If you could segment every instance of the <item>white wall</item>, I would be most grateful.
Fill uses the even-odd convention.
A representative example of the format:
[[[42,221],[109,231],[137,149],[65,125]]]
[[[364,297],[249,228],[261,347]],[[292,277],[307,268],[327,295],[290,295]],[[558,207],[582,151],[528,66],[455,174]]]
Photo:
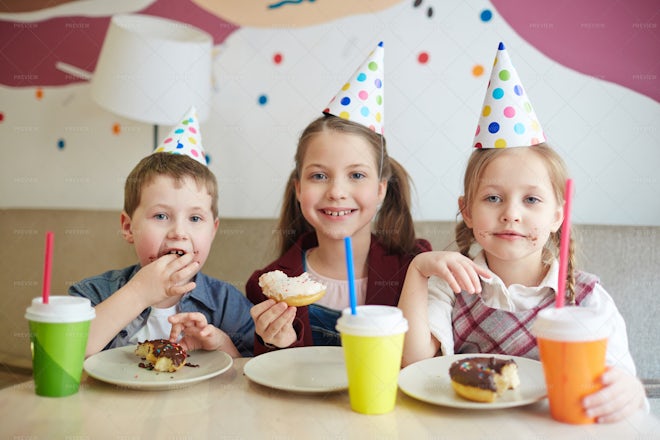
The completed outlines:
[[[403,163],[414,179],[417,191],[415,218],[422,220],[454,220],[457,196],[498,41],[504,41],[550,141],[562,153],[570,168],[576,184],[573,219],[578,223],[660,225],[660,182],[656,171],[660,163],[660,103],[623,87],[575,72],[552,61],[524,41],[497,15],[486,27],[473,18],[488,2],[436,3],[436,20],[423,20],[419,11],[412,13],[410,2],[404,2],[377,14],[356,16],[306,28],[270,29],[240,28],[218,47],[214,66],[213,115],[201,126],[204,143],[221,186],[220,215],[227,217],[277,217],[285,177],[291,169],[297,137],[306,124],[318,116],[330,99],[380,39],[385,42],[385,128],[390,154]],[[139,159],[151,151],[152,127],[118,117],[100,109],[91,99],[88,83],[62,87],[45,87],[42,100],[34,99],[34,89],[0,87],[0,100],[5,116],[0,126],[3,154],[0,164],[0,207],[121,209],[124,178]],[[432,54],[428,64],[417,63],[416,56],[422,46]],[[484,64],[487,73],[476,79],[470,74],[473,64]],[[272,61],[273,53],[284,51],[284,62],[276,66]],[[111,134],[112,123],[119,122],[122,128],[120,135]],[[269,97],[266,106],[256,103],[260,93]],[[59,138],[66,142],[62,150],[56,145]],[[160,127],[162,137],[170,127]]]

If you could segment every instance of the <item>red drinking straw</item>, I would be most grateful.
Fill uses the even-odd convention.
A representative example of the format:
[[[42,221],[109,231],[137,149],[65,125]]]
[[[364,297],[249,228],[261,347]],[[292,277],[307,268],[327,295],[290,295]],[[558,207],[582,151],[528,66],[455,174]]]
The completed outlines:
[[[558,287],[556,299],[556,307],[559,308],[564,306],[565,294],[565,288],[567,275],[568,255],[570,237],[571,219],[571,211],[573,191],[573,180],[568,178],[566,182],[565,193],[564,218],[561,231],[559,257],[559,264]]]
[[[42,299],[43,304],[49,304],[49,295],[51,282],[52,264],[53,245],[54,239],[54,235],[52,231],[47,231],[46,234],[45,257],[44,268],[43,282]]]

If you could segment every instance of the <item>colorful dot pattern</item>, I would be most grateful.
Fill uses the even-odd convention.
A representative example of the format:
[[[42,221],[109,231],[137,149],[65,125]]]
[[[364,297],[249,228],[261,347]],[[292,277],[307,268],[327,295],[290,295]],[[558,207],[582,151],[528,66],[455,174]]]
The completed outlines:
[[[536,145],[545,141],[545,137],[537,117],[515,69],[512,64],[504,44],[500,43],[498,49],[483,105],[473,144],[475,148],[499,148],[529,146]]]
[[[380,42],[364,62],[348,80],[323,112],[329,114],[361,124],[380,134],[384,134],[384,53],[383,42]]]
[[[177,126],[173,128],[166,138],[162,142],[154,151],[154,153],[163,152],[167,152],[173,154],[181,154],[186,155],[205,165],[207,164],[207,158],[201,142],[201,133],[199,127],[199,123],[194,106],[185,115]]]

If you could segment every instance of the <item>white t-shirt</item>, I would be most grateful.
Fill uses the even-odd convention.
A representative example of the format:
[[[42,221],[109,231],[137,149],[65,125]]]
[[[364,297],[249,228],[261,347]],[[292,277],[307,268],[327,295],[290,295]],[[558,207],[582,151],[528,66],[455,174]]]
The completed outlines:
[[[145,326],[143,326],[129,339],[129,343],[134,344],[147,340],[162,339],[169,339],[170,335],[171,327],[168,317],[177,313],[177,306],[175,305],[168,308],[160,308],[152,307]]]

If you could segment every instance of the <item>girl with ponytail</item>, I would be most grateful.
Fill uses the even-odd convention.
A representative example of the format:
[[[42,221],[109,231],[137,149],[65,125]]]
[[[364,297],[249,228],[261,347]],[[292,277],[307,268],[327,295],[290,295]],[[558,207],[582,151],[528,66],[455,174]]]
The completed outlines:
[[[364,125],[331,115],[325,115],[312,122],[301,134],[295,156],[295,168],[290,175],[286,186],[277,232],[279,236],[279,258],[264,268],[254,272],[246,284],[246,296],[256,305],[250,310],[255,323],[255,354],[274,349],[310,345],[340,345],[339,335],[335,329],[336,321],[343,309],[349,306],[348,282],[346,272],[344,237],[352,237],[358,305],[368,304],[397,305],[408,265],[417,253],[432,250],[429,241],[416,238],[411,211],[410,179],[404,168],[387,154],[384,137]],[[304,272],[327,286],[327,292],[317,303],[304,307],[292,307],[265,297],[258,283],[261,274],[279,269],[289,276],[297,276]]]

